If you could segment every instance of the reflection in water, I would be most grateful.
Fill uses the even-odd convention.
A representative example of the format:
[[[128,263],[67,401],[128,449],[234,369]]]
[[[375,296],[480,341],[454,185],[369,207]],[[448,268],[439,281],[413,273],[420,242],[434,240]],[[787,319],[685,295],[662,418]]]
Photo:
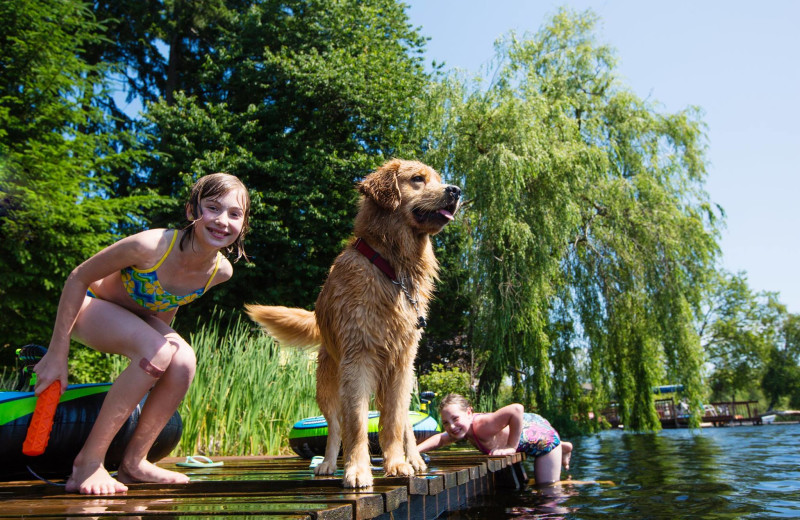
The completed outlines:
[[[585,519],[605,517],[640,519],[719,518],[800,518],[800,425],[750,426],[685,430],[666,430],[656,434],[640,434],[612,431],[581,439],[572,439],[575,445],[570,472],[572,478],[581,484],[565,484],[544,489],[529,488],[521,492],[493,497],[467,510],[451,513],[449,519]],[[533,465],[526,462],[526,471],[533,476]],[[602,483],[612,480],[613,486]]]

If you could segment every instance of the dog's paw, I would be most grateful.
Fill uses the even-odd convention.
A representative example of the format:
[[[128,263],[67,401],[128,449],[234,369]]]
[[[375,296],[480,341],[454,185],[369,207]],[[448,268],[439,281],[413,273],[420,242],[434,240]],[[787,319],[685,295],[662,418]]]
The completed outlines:
[[[335,458],[332,462],[324,460],[319,465],[314,468],[314,475],[333,475],[336,470],[336,462]]]
[[[373,478],[370,466],[363,467],[354,465],[355,466],[346,467],[343,479],[343,486],[346,488],[358,488],[369,487],[373,485]]]
[[[398,462],[384,463],[385,476],[411,476],[415,473],[414,469],[415,469],[412,465],[404,461],[400,461]]]
[[[408,456],[408,461],[417,473],[423,473],[427,470],[427,466],[423,459],[421,455],[417,454],[416,456]]]

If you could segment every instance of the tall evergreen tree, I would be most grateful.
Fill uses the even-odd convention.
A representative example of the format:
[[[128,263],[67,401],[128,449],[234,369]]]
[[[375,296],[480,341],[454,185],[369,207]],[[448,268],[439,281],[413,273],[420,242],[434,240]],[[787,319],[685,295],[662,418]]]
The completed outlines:
[[[225,16],[227,26],[204,59],[199,82],[190,93],[177,92],[173,104],[163,100],[150,106],[148,118],[158,161],[151,166],[151,186],[176,197],[185,185],[184,179],[223,169],[240,177],[253,192],[252,234],[247,238],[247,250],[255,262],[239,268],[232,282],[182,317],[193,323],[193,313],[204,313],[213,304],[239,308],[245,301],[311,306],[333,260],[350,230],[356,202],[355,182],[396,152],[403,142],[413,100],[428,82],[418,55],[424,43],[409,26],[401,5],[392,0],[346,1],[296,0],[285,2],[258,2],[245,9],[233,9]]]
[[[0,4],[0,119],[0,272],[0,310],[5,318],[0,325],[0,336],[5,344],[14,346],[32,341],[47,344],[63,282],[70,271],[82,261],[118,237],[116,231],[122,224],[142,223],[144,210],[159,202],[152,194],[118,198],[111,187],[115,180],[111,172],[123,168],[132,169],[140,153],[120,143],[131,143],[131,136],[114,130],[108,116],[94,101],[105,93],[108,65],[88,65],[80,56],[82,49],[103,38],[104,27],[94,19],[88,5],[81,1],[9,0]],[[8,362],[10,349],[4,353],[4,361]]]

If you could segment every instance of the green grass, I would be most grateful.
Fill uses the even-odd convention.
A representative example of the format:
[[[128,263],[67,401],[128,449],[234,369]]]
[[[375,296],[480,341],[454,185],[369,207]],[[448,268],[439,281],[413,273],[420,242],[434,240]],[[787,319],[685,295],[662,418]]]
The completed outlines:
[[[179,409],[183,424],[183,433],[178,449],[171,455],[276,455],[293,453],[288,444],[288,435],[294,423],[306,417],[320,415],[315,399],[315,366],[316,354],[304,350],[280,348],[248,320],[240,315],[230,319],[217,312],[197,325],[197,332],[186,338],[197,354],[197,372],[189,390]],[[118,370],[124,369],[128,360],[120,357]]]
[[[0,389],[9,390],[13,389],[15,386],[17,375],[16,370],[10,367],[0,367]]]
[[[180,446],[182,454],[254,455],[259,454],[275,455],[288,452],[288,434],[293,424],[300,419],[320,413],[315,401],[315,355],[310,356],[308,351],[280,348],[249,321],[238,316],[222,328],[223,316],[213,316],[189,340],[198,357],[198,370],[191,387],[180,408],[180,412],[184,422],[184,431]]]

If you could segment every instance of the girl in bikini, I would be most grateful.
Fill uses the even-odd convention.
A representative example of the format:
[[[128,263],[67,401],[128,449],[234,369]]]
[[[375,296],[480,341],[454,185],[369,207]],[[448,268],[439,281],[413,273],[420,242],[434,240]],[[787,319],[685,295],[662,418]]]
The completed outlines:
[[[194,376],[197,361],[192,347],[169,326],[178,308],[198,298],[212,287],[230,279],[233,272],[232,264],[220,251],[246,258],[242,241],[248,229],[250,202],[247,190],[238,178],[229,174],[218,173],[201,177],[193,186],[185,210],[189,225],[180,230],[152,229],[125,238],[105,248],[75,268],[68,276],[61,295],[52,336],[47,353],[35,367],[37,378],[35,393],[39,394],[57,379],[63,391],[68,383],[67,364],[70,338],[99,351],[127,356],[131,362],[111,386],[86,442],[74,461],[72,473],[66,484],[66,491],[87,494],[113,494],[127,492],[126,483],[142,482],[163,483],[185,483],[190,479],[186,475],[160,468],[146,460],[146,456],[158,435],[180,404]],[[125,451],[115,480],[104,467],[105,454],[117,432],[148,391],[148,396],[131,439]]]
[[[444,446],[465,439],[482,452],[491,455],[508,455],[518,452],[523,452],[534,458],[535,479],[538,485],[546,485],[560,481],[561,466],[568,470],[572,449],[572,443],[561,440],[557,432],[546,419],[534,413],[525,413],[522,405],[517,403],[506,406],[492,413],[475,413],[467,399],[457,394],[449,394],[442,401],[439,408],[442,425],[445,431],[422,441],[418,446],[420,453]]]

